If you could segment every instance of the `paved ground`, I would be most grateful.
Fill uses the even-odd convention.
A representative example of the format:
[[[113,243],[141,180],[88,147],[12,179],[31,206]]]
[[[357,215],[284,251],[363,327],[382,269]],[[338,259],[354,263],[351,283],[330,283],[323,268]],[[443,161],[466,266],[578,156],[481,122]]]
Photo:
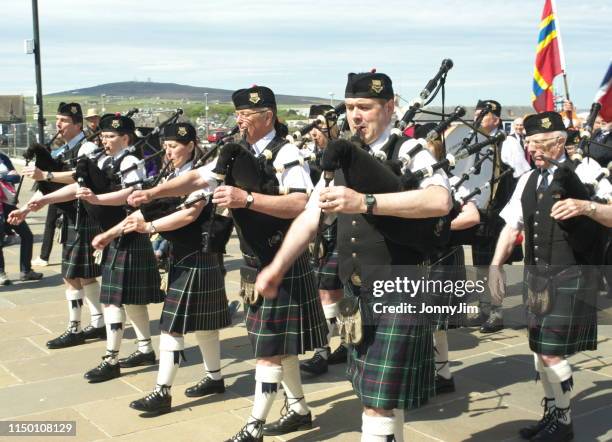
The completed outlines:
[[[49,351],[45,342],[65,330],[67,316],[59,265],[60,247],[55,245],[50,266],[43,269],[46,278],[36,283],[22,283],[0,288],[0,420],[74,420],[77,424],[77,436],[61,439],[84,441],[115,439],[128,441],[220,441],[230,436],[240,428],[252,405],[254,362],[241,315],[233,326],[221,332],[223,368],[228,389],[225,395],[192,400],[183,396],[183,390],[201,378],[203,370],[195,338],[186,336],[187,361],[182,364],[173,388],[174,412],[160,417],[145,419],[128,407],[129,402],[149,392],[155,383],[156,367],[125,369],[122,377],[106,383],[94,385],[87,384],[82,377],[83,373],[97,364],[104,352],[104,342],[99,341],[68,349]],[[461,329],[450,333],[452,368],[458,388],[456,392],[436,398],[423,408],[408,414],[404,430],[407,441],[518,441],[516,429],[540,415],[541,386],[535,384],[532,360],[523,330],[508,329],[494,335],[482,336],[474,329]],[[612,326],[604,325],[599,328],[599,351],[576,354],[571,359],[575,369],[574,422],[579,441],[612,441]],[[305,380],[307,399],[315,415],[316,428],[310,431],[267,440],[318,441],[359,441],[360,406],[344,376],[342,367],[335,366],[325,377]],[[233,237],[226,260],[230,272],[225,282],[231,299],[237,298],[239,256],[236,241]],[[36,239],[34,255],[38,254],[45,213],[31,216],[30,223]],[[10,276],[17,278],[18,245],[4,248]],[[158,321],[160,305],[149,308],[156,349],[159,338]],[[134,334],[128,325],[121,354],[126,355],[135,350]],[[518,296],[507,299],[509,317],[520,318]],[[272,409],[271,418],[277,419],[282,403],[279,398]],[[601,302],[609,308],[610,302],[602,297]]]

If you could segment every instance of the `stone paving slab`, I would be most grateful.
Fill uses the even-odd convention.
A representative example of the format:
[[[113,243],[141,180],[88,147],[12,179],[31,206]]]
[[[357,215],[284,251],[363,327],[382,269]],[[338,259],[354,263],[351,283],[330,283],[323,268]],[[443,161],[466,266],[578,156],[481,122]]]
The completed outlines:
[[[59,350],[47,350],[46,342],[65,330],[67,310],[60,273],[60,247],[55,244],[51,258],[52,266],[41,268],[46,277],[38,283],[18,283],[0,290],[0,419],[37,420],[76,420],[77,437],[63,440],[100,441],[112,438],[125,441],[206,441],[217,442],[233,435],[243,424],[252,404],[255,366],[241,311],[236,317],[232,326],[221,331],[222,368],[228,389],[225,394],[199,399],[185,398],[183,391],[203,377],[202,359],[194,335],[186,336],[186,360],[182,363],[172,390],[175,412],[155,418],[143,418],[128,406],[129,402],[148,394],[155,384],[157,366],[123,369],[121,378],[102,384],[89,384],[82,378],[83,372],[97,365],[105,347],[104,341],[93,341],[81,346]],[[518,441],[517,428],[540,417],[541,386],[534,384],[533,361],[524,328],[520,328],[523,312],[517,285],[511,285],[505,304],[505,321],[512,327],[491,335],[482,335],[474,328],[453,329],[449,334],[451,368],[456,380],[457,392],[431,399],[423,408],[408,412],[404,433],[406,441]],[[599,328],[599,350],[574,355],[570,359],[575,368],[574,417],[578,442],[612,440],[612,326],[608,316],[612,311],[611,302],[601,298],[603,324]],[[266,439],[270,441],[359,441],[361,407],[345,377],[343,366],[332,366],[327,374],[318,378],[303,376],[305,394],[315,417],[313,430]],[[238,299],[240,254],[235,235],[228,246],[226,287],[229,299]],[[160,304],[148,307],[154,347],[158,352]],[[18,244],[5,248],[8,274],[18,276]],[[128,324],[120,354],[125,357],[136,348],[134,332]],[[30,224],[38,241],[42,232],[45,213],[35,214]],[[268,419],[276,420],[283,404],[281,389]],[[519,270],[512,268],[508,273],[511,281]],[[83,323],[88,324],[88,311],[84,308]],[[37,257],[40,244],[36,242],[34,252]]]

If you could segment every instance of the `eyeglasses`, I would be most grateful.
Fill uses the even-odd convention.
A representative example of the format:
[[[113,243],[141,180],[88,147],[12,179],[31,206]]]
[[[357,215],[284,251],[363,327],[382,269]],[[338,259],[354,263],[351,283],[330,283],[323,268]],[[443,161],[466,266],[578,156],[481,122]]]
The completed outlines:
[[[100,135],[100,139],[105,140],[109,139],[113,139],[119,136],[117,134],[113,134],[111,135]]]
[[[264,110],[256,111],[245,112],[241,111],[235,112],[235,116],[238,120],[238,118],[245,119],[249,119],[254,115],[270,111],[269,109],[262,109]]]
[[[537,149],[543,147],[544,147],[544,145],[550,141],[555,140],[555,141],[559,139],[559,137],[550,137],[552,138],[540,139],[541,140],[526,139],[525,142],[527,144],[532,145]]]

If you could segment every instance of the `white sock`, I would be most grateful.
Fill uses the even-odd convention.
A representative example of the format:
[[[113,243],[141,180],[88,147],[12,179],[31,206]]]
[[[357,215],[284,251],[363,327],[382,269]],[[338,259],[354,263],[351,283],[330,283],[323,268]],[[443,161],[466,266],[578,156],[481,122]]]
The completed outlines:
[[[404,418],[404,409],[394,409],[394,434],[395,442],[404,442],[403,429],[405,416]]]
[[[449,353],[447,333],[448,332],[441,330],[434,332],[434,343],[435,347],[434,351],[435,355],[436,373],[446,379],[450,379],[452,375],[450,371],[450,365],[448,359]]]
[[[572,370],[568,361],[564,359],[560,362],[552,366],[545,367],[545,371],[552,388],[555,400],[555,407],[558,409],[567,409],[567,411],[561,419],[562,423],[569,424],[571,421],[570,410],[569,410],[571,398],[571,389],[573,385]]]
[[[394,417],[378,416],[369,416],[364,413],[362,415],[362,433],[361,442],[387,442],[389,436],[394,434]]]
[[[271,366],[260,364],[256,366],[255,378],[256,382],[254,402],[251,415],[246,423],[254,425],[249,425],[248,430],[255,438],[261,436],[262,427],[256,424],[257,420],[265,422],[266,419],[277,393],[278,383],[282,381],[283,375],[283,367],[276,365]]]
[[[151,341],[151,337],[148,311],[146,305],[125,305],[127,316],[131,323],[138,340],[138,350],[142,353],[149,353],[153,351],[153,347]]]
[[[102,308],[101,304],[99,300],[100,296],[100,285],[98,281],[94,279],[94,282],[83,286],[83,293],[85,301],[90,311],[90,317],[91,315],[90,323],[93,327],[98,328],[104,326],[104,320]]]
[[[301,376],[299,366],[299,361],[297,356],[293,355],[282,358],[282,372],[283,376],[282,385],[288,400],[289,408],[301,415],[306,415],[310,411],[305,400],[301,380]]]
[[[195,336],[203,358],[203,362],[206,373],[207,376],[214,380],[219,380],[223,378],[220,369],[220,346],[219,333],[218,329],[213,331],[196,331]]]
[[[118,363],[118,355],[123,335],[125,318],[125,311],[123,307],[118,307],[114,305],[109,305],[104,307],[104,313],[107,335],[106,346],[108,358],[107,359],[110,363],[114,365]]]
[[[544,390],[544,398],[548,399],[547,404],[548,407],[554,405],[554,392],[552,386],[544,369],[545,368],[541,359],[537,353],[534,353],[534,364],[535,368],[539,375],[540,380]],[[552,402],[549,400],[552,399]]]
[[[81,321],[83,298],[83,292],[81,289],[77,289],[67,288],[65,292],[66,298],[68,302],[69,318],[69,326],[71,333],[77,333],[81,332]]]
[[[180,364],[180,352],[184,350],[184,336],[173,336],[167,333],[162,333],[160,336],[160,344],[159,348],[160,352],[159,361],[159,369],[157,377],[157,381],[156,390],[166,392],[168,392],[173,383]]]
[[[327,337],[329,344],[331,338],[338,335],[338,330],[336,322],[337,317],[339,313],[339,308],[337,303],[333,303],[331,304],[323,305],[324,316],[325,316],[328,327],[328,333]]]

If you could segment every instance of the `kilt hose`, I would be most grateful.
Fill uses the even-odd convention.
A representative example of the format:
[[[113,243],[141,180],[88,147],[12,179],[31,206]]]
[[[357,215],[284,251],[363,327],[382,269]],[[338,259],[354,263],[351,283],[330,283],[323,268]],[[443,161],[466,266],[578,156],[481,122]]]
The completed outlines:
[[[168,288],[160,320],[160,329],[169,333],[178,333],[183,334],[200,330],[218,330],[231,324],[226,295],[223,275],[219,262],[219,256],[215,253],[204,253],[199,251],[183,254],[175,254],[171,257]]]
[[[164,295],[160,288],[160,276],[151,243],[147,234],[133,233],[125,235],[122,247],[117,249],[120,238],[115,239],[108,247],[102,270],[102,276],[100,298],[101,304],[112,304],[118,306],[125,304],[143,305],[162,302]],[[111,265],[116,253],[116,257],[113,269]]]
[[[373,324],[364,326],[364,337],[359,345],[349,345],[349,352],[347,374],[355,392],[364,406],[389,410],[396,408],[404,409],[417,408],[425,404],[435,393],[434,381],[435,377],[433,334],[434,329],[429,318],[420,318],[407,321],[408,315],[402,314],[384,314],[377,317]],[[356,296],[360,290],[350,282],[345,283],[345,296]],[[370,296],[368,300],[361,305],[371,311],[374,298]],[[384,298],[376,298],[376,302],[384,302]]]
[[[315,271],[315,275],[318,281],[318,289],[331,290],[342,289],[343,287],[338,275],[338,261],[337,238],[337,219],[332,224],[326,227],[323,231],[322,238],[325,244],[326,255],[322,258],[320,266]]]
[[[276,298],[271,300],[262,298],[255,304],[249,306],[246,318],[246,325],[248,333],[254,352],[255,357],[264,357],[301,354],[327,344],[328,327],[324,315],[314,278],[312,267],[309,261],[307,253],[303,253],[295,262],[283,278]]]
[[[81,209],[80,225],[78,231],[75,230],[75,224],[68,216],[64,216],[64,223],[62,227],[64,230],[62,236],[63,240],[61,271],[63,277],[68,279],[81,278],[94,278],[101,275],[101,266],[94,263],[92,240],[97,234],[101,233],[101,229],[95,221],[87,215],[86,211]]]
[[[447,281],[466,281],[465,259],[462,245],[446,250],[431,261],[435,264],[430,269],[429,280],[440,280],[443,284]],[[462,327],[466,325],[467,315],[464,313],[450,315],[447,313],[437,313],[431,316],[431,320],[435,331]],[[455,296],[454,290],[451,292],[429,293],[426,300],[429,305],[440,306],[458,306],[462,302],[466,302],[464,297]]]
[[[598,290],[598,285],[595,273],[590,269],[583,269],[583,275],[558,282],[556,293],[551,311],[547,315],[539,316],[529,313],[528,321],[529,341],[530,348],[533,352],[544,355],[567,356],[578,352],[597,349],[597,316],[596,305]]]

